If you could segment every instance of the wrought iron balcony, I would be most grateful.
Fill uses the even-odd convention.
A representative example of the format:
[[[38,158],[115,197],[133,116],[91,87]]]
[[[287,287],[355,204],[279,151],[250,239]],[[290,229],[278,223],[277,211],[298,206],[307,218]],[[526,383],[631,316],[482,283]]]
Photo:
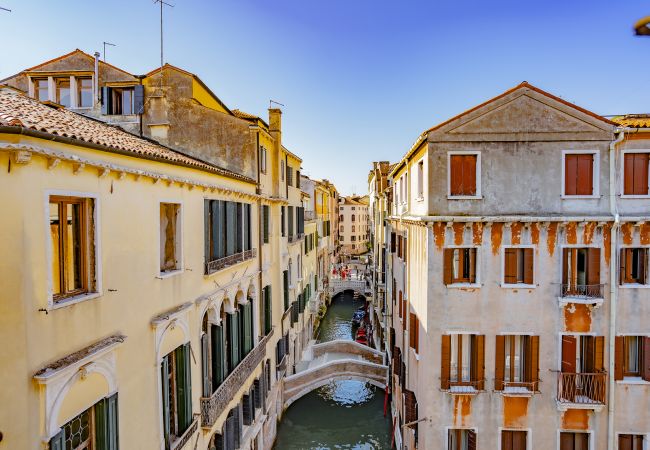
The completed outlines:
[[[238,263],[251,259],[255,258],[257,254],[257,249],[253,248],[253,249],[248,250],[231,255],[208,262],[205,265],[205,274],[208,275]]]
[[[197,431],[198,427],[199,416],[195,413],[195,418],[185,432],[177,439],[171,443],[171,450],[181,450],[190,440]]]
[[[603,291],[604,285],[602,284],[581,285],[571,284],[561,284],[561,291],[560,295],[564,298],[569,297],[575,298],[594,299],[603,299]]]
[[[595,407],[604,406],[606,402],[606,395],[607,375],[605,372],[597,373],[568,373],[558,372],[558,391],[557,398],[558,404],[574,408],[578,405],[587,407],[591,406]]]
[[[228,404],[264,358],[266,353],[266,345],[273,334],[273,328],[269,333],[260,340],[256,347],[251,350],[210,396],[201,398],[201,426],[204,428],[211,428],[220,414],[224,412]]]

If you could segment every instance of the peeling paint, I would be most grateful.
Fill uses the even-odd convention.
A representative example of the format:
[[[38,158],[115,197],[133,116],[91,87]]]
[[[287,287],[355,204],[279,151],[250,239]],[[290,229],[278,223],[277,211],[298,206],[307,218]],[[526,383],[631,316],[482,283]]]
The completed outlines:
[[[611,258],[611,224],[605,224],[602,229],[603,237],[604,255],[606,264],[609,266]]]
[[[503,426],[505,427],[522,428],[527,426],[527,417],[528,397],[513,397],[503,396]]]
[[[475,222],[472,224],[473,240],[473,244],[476,245],[481,245],[482,243],[483,227],[483,222]]]
[[[454,422],[455,426],[466,426],[469,424],[469,420],[471,413],[471,402],[472,396],[466,395],[458,395],[454,397]]]
[[[565,411],[562,417],[562,428],[568,430],[587,430],[589,427],[589,414],[588,410],[582,409],[569,409]]]
[[[591,311],[588,305],[580,304],[573,304],[573,303],[564,308],[565,331],[570,332],[589,332],[591,328]]]
[[[503,229],[504,223],[497,222],[492,224],[491,229],[491,234],[492,254],[497,255],[501,246]]]
[[[577,223],[575,222],[569,222],[566,226],[566,242],[569,244],[577,244]]]
[[[444,247],[445,239],[446,222],[435,222],[433,225],[434,241],[436,246],[440,251]]]
[[[620,227],[622,235],[622,240],[625,245],[631,245],[633,240],[633,228],[634,224],[631,222],[624,222],[626,223],[622,223]]]
[[[588,245],[592,243],[593,236],[597,223],[595,222],[587,222],[584,227],[583,232],[583,243]]]
[[[521,234],[522,226],[523,226],[521,222],[513,222],[511,225],[511,244],[514,245],[519,245],[521,241]]]
[[[555,248],[557,234],[558,222],[552,222],[548,224],[547,235],[547,245],[548,251],[550,256],[553,256]]]
[[[454,233],[454,241],[455,245],[461,245],[463,244],[463,240],[465,227],[465,223],[461,222],[453,222],[452,226]]]
[[[537,245],[539,242],[539,225],[536,223],[531,223],[530,226],[531,240],[532,244]]]

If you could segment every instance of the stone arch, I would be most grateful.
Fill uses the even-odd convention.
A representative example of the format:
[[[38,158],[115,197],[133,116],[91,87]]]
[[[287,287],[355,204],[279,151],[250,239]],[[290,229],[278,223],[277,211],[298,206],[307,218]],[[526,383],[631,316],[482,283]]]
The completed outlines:
[[[284,408],[287,408],[304,396],[313,391],[329,384],[334,381],[354,381],[365,382],[384,390],[386,387],[385,383],[362,375],[338,374],[340,375],[333,375],[310,384],[296,393],[287,398],[284,402]]]
[[[190,341],[190,332],[188,324],[185,320],[180,320],[176,318],[169,321],[160,335],[157,347],[158,348],[157,355],[157,361],[160,362],[165,355],[179,346]]]

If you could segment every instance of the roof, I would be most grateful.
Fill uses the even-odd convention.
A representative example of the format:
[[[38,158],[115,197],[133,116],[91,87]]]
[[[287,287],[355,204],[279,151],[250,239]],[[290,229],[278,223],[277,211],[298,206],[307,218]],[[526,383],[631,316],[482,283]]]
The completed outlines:
[[[353,205],[368,206],[368,197],[366,196],[346,196],[348,197],[343,197],[343,202],[341,202],[345,205]]]
[[[650,128],[650,114],[627,114],[629,115],[614,116],[611,120],[621,126],[633,128]]]
[[[602,116],[574,104],[552,94],[528,83],[526,80],[521,83],[488,100],[428,129],[421,134],[402,160],[390,168],[389,176],[409,157],[416,152],[429,133],[438,129],[493,102],[506,96],[520,89],[524,88],[529,89],[581,112],[604,122],[610,125],[617,125],[616,123]]]
[[[57,108],[46,105],[21,93],[6,89],[0,89],[0,126],[21,128],[73,140],[76,145],[96,147],[100,146],[104,150],[146,159],[150,159],[193,168],[251,183],[256,182],[250,178],[189,156],[161,145],[154,141],[141,138],[129,133],[118,127],[86,117],[63,108]]]

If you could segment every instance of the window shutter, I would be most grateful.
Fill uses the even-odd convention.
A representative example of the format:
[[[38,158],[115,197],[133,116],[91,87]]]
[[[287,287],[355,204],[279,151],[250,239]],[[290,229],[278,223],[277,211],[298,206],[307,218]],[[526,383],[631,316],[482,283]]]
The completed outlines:
[[[395,253],[396,251],[396,233],[392,232],[391,233],[390,245],[391,253]]]
[[[523,249],[524,264],[524,284],[534,284],[534,249],[530,248],[525,248],[527,249]]]
[[[605,372],[604,359],[604,343],[605,341],[604,336],[596,336],[594,340],[594,372]]]
[[[417,414],[417,402],[415,394],[413,391],[408,390],[404,389],[405,419],[405,423],[410,423],[415,421],[418,419]]]
[[[642,341],[643,349],[643,358],[641,370],[641,374],[642,378],[646,381],[650,381],[650,337],[643,337],[643,343]]]
[[[234,421],[235,427],[234,425],[235,431],[234,435],[235,437],[235,448],[239,448],[241,444],[242,431],[243,423],[242,425],[243,419],[242,405],[240,401],[240,403],[234,407]]]
[[[646,248],[639,250],[640,252],[640,275],[639,282],[642,284],[646,284],[647,274],[647,270],[648,252],[648,248]]]
[[[95,421],[94,425],[95,431],[95,438],[98,450],[109,450],[107,422],[107,399],[105,398],[98,401],[94,406]]]
[[[212,387],[214,389],[222,383],[224,379],[225,365],[224,344],[223,337],[223,327],[212,324],[211,327],[212,351]]]
[[[209,397],[211,393],[210,379],[209,374],[209,337],[207,333],[204,333],[201,337],[201,344],[202,366],[202,373],[203,395],[205,397]]]
[[[236,209],[235,202],[226,202],[226,255],[231,255],[235,253],[236,229]]]
[[[243,410],[243,424],[249,426],[247,425],[251,425],[252,421],[252,417],[250,407],[250,398],[249,394],[244,394],[242,398]]]
[[[622,380],[624,376],[624,336],[615,336],[615,356],[614,380]]]
[[[453,283],[452,276],[452,269],[453,263],[454,249],[445,248],[443,254],[443,277],[444,277],[443,281],[445,285],[449,285]]]
[[[648,181],[649,161],[650,157],[650,153],[639,153],[635,154],[634,171],[634,190],[635,194],[640,195],[647,195],[649,186]]]
[[[594,154],[581,154],[577,156],[577,184],[576,195],[593,195],[593,164]]]
[[[225,439],[226,443],[226,447],[228,450],[235,449],[235,420],[233,411],[232,410],[226,420],[226,434]]]
[[[220,434],[216,434],[213,436],[214,442],[214,447],[212,447],[208,450],[226,450],[224,446],[225,441],[224,443],[223,427],[222,426],[222,431]]]
[[[485,374],[485,335],[476,335],[475,338],[476,349],[477,350],[473,351],[475,368],[475,380],[477,383],[477,390],[484,390]]]
[[[468,443],[467,448],[469,450],[476,450],[476,434],[473,430],[469,430],[467,434],[468,439],[467,442]]]
[[[441,389],[445,390],[449,389],[450,374],[451,352],[451,335],[442,335],[441,350]]]
[[[168,375],[169,367],[169,355],[163,358],[161,365],[161,371],[163,407],[163,416],[164,440],[167,449],[170,444],[170,412],[169,379]]]
[[[576,195],[577,193],[578,164],[577,155],[573,154],[565,154],[565,195]]]
[[[49,440],[49,449],[52,450],[66,450],[65,435],[64,430],[62,430]]]
[[[562,335],[562,366],[561,371],[564,373],[576,373],[576,337],[569,335]]]
[[[107,450],[119,450],[119,423],[118,400],[118,394],[116,393],[106,399],[107,413],[107,427],[108,445]]]
[[[504,282],[507,284],[517,284],[517,248],[504,248]]]
[[[568,285],[569,283],[568,276],[568,272],[570,261],[571,249],[567,248],[563,248],[563,254],[562,261],[563,259],[562,268],[562,284],[564,285]]]
[[[144,114],[144,107],[145,103],[144,98],[144,85],[134,85],[134,112],[137,114]]]
[[[111,95],[110,88],[105,86],[101,88],[101,114],[105,115],[109,114],[111,109],[110,105],[111,99]]]
[[[505,367],[505,342],[506,336],[502,335],[496,335],[495,362],[495,385],[494,389],[498,391],[503,390],[503,386]]]
[[[463,195],[464,190],[463,185],[463,155],[450,155],[450,195]]]
[[[530,336],[530,351],[529,355],[530,363],[530,367],[529,374],[531,382],[534,382],[533,388],[534,392],[538,390],[539,374],[539,336]]]
[[[262,206],[263,210],[263,243],[268,243],[269,241],[269,209],[268,205],[264,205]]]
[[[415,340],[416,316],[413,312],[409,313],[409,343],[410,347],[415,349]]]
[[[626,434],[619,434],[618,443],[618,450],[635,450],[633,447],[632,435]]]
[[[635,185],[634,181],[635,163],[635,153],[626,153],[624,160],[624,188],[623,193],[626,195],[633,195],[635,191],[634,189]]]
[[[210,218],[211,217],[210,210],[210,201],[205,199],[204,204],[204,256],[205,254],[204,260],[205,264],[211,260],[210,253],[211,255],[210,248],[210,223],[211,225]]]
[[[588,252],[587,283],[590,285],[600,285],[600,248],[589,248],[587,254]]]
[[[228,318],[230,322],[230,364],[231,370],[235,368],[239,361],[239,342],[238,317],[237,312],[233,314],[229,314]]]
[[[408,245],[408,240],[405,236],[403,239],[403,247],[402,254],[403,262],[407,263]]]
[[[260,379],[255,379],[254,382],[254,397],[255,407],[257,408],[261,408],[262,406],[262,388]]]
[[[401,351],[399,348],[395,348],[395,353],[393,359],[393,374],[399,376],[400,369],[401,365]]]
[[[627,266],[628,249],[623,248],[620,250],[619,267],[619,283],[622,284],[626,283],[628,279],[627,274]]]
[[[463,158],[462,181],[464,195],[476,195],[476,187],[477,155],[464,155]]]

